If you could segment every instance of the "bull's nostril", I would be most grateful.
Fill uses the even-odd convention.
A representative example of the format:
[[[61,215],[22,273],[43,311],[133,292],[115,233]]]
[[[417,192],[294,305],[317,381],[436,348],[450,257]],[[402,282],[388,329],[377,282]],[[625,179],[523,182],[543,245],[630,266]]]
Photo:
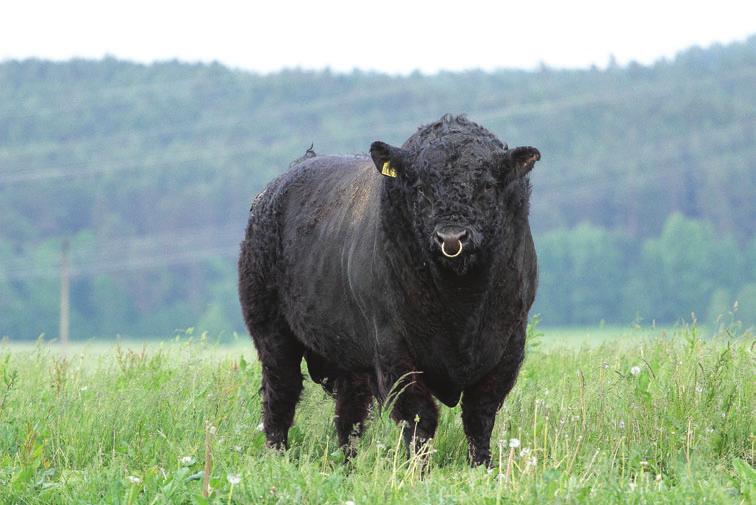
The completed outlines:
[[[468,240],[467,239],[469,238],[469,234],[467,230],[463,230],[460,234],[458,240],[463,242]]]

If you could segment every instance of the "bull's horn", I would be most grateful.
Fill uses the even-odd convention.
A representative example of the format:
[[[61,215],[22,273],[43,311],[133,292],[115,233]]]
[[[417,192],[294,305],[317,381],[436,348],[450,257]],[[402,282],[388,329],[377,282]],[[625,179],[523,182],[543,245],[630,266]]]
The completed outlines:
[[[461,240],[458,240],[459,249],[458,250],[455,254],[450,254],[446,252],[445,247],[445,242],[442,242],[442,247],[441,245],[442,253],[443,255],[448,258],[454,258],[458,256],[462,253],[463,245]]]

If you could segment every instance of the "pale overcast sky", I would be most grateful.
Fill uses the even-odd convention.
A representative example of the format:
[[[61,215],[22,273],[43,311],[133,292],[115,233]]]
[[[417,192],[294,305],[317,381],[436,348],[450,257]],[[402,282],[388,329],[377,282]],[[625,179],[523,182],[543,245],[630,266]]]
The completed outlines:
[[[612,53],[621,64],[634,60],[646,64],[690,46],[742,40],[756,32],[756,3],[752,0],[685,1],[639,0],[616,2],[608,0],[578,0],[553,2],[536,0],[518,2],[377,0],[372,2],[271,0],[239,2],[216,0],[207,2],[146,0],[112,2],[105,0],[12,0],[0,2],[0,60],[35,57],[59,60],[75,57],[98,58],[107,55],[144,62],[177,58],[189,62],[217,60],[229,66],[266,72],[288,67],[377,70],[392,73],[406,73],[416,69],[429,73],[446,70],[538,67],[541,62],[554,67],[605,66]]]

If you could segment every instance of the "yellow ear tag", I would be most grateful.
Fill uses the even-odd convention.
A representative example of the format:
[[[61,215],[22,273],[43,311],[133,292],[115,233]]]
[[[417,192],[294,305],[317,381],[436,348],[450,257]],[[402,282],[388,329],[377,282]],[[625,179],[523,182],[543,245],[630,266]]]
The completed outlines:
[[[397,173],[395,168],[391,167],[389,161],[385,161],[382,167],[381,174],[385,176],[392,177],[397,177]]]

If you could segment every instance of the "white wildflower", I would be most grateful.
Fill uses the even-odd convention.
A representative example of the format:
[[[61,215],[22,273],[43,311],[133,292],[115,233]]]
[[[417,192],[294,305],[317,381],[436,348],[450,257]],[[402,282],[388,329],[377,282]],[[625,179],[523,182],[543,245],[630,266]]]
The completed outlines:
[[[602,362],[601,367],[604,369],[608,369],[609,367],[609,363],[607,362]]]
[[[242,452],[242,447],[239,445],[235,445],[233,448],[234,451],[240,453]]]
[[[241,480],[241,475],[239,474],[233,474],[229,473],[228,475],[227,473],[227,479],[229,483],[233,486],[239,484]]]
[[[257,425],[257,431],[261,431],[260,432],[264,431],[264,424],[265,423],[261,422]]]
[[[520,447],[520,440],[516,438],[511,438],[509,441],[509,447],[512,448],[516,448]]]
[[[531,452],[531,449],[527,447],[525,447],[520,450],[520,457],[524,457],[522,458],[529,456]]]
[[[80,388],[81,393],[82,392],[86,392],[88,390],[88,386],[84,386]]]
[[[661,482],[662,478],[662,474],[658,473],[660,474],[656,474],[655,480],[658,482]]]
[[[131,475],[127,477],[127,480],[132,484],[136,485],[141,484],[142,480],[140,477],[132,475]]]
[[[618,423],[618,425],[619,429],[624,430],[625,428],[625,424],[624,420],[620,420]]]
[[[211,435],[215,435],[217,432],[217,427],[213,425],[211,425],[208,430]]]
[[[571,421],[574,422],[576,422],[580,420],[580,416],[576,415],[574,415],[571,417]]]
[[[348,501],[344,502],[344,505],[355,505],[355,502],[352,500],[346,500]]]
[[[695,389],[696,393],[701,394],[703,391],[703,387],[701,385],[697,385]]]
[[[644,467],[648,466],[648,461],[639,461],[640,465]]]
[[[183,466],[189,466],[193,465],[196,461],[196,460],[193,456],[189,455],[180,458],[180,464]]]
[[[641,372],[641,367],[636,365],[636,366],[631,367],[630,371],[631,375],[636,376],[638,376]]]
[[[528,467],[532,467],[536,466],[537,462],[537,460],[536,456],[533,456],[529,458],[526,464]]]
[[[628,485],[630,491],[634,491],[636,488],[637,484],[633,481],[630,481]]]
[[[705,433],[713,433],[715,431],[713,427],[707,427],[705,431],[707,432]]]

